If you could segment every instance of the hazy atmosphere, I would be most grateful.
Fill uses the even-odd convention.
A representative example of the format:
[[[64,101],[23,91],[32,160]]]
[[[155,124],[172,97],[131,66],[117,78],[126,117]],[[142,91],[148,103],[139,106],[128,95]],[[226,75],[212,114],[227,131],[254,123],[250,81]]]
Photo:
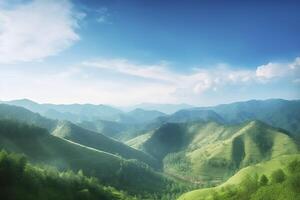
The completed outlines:
[[[86,103],[120,105],[132,105],[144,102],[159,103],[186,103],[196,105],[212,105],[242,100],[276,98],[294,99],[299,98],[300,71],[299,4],[287,1],[251,1],[247,2],[233,1],[187,1],[121,1],[47,0],[43,1],[35,0],[0,0],[0,82],[1,100],[27,98],[43,103]]]

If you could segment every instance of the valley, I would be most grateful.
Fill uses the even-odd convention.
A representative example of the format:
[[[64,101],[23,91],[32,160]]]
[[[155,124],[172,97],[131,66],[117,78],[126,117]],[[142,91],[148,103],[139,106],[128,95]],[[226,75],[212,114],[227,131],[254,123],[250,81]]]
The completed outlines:
[[[293,198],[297,198],[300,194],[289,185],[299,184],[293,177],[299,175],[298,166],[300,161],[299,146],[300,100],[291,101],[276,99],[261,101],[249,101],[211,107],[190,107],[170,113],[164,113],[160,110],[144,110],[138,107],[129,112],[103,105],[87,105],[83,104],[69,105],[40,104],[27,100],[19,100],[0,103],[0,147],[3,152],[0,161],[0,169],[3,162],[9,161],[18,165],[19,159],[27,159],[26,164],[21,167],[27,181],[32,181],[29,173],[42,173],[37,176],[51,176],[46,174],[55,173],[55,181],[64,181],[68,185],[70,180],[65,180],[65,173],[70,173],[74,179],[83,180],[76,187],[66,186],[71,191],[75,191],[81,193],[71,198],[87,195],[82,199],[96,199],[103,194],[103,199],[162,200],[239,199],[259,199],[262,194],[269,195],[270,191],[282,184],[287,186]],[[4,192],[18,191],[17,195],[24,193],[25,184],[12,182]],[[274,173],[279,170],[283,170],[285,179],[280,182],[271,181]],[[259,184],[263,175],[271,182],[264,188]],[[249,184],[254,185],[250,192],[244,189]],[[13,180],[15,171],[11,171],[12,175],[6,178]],[[45,198],[38,193],[34,193],[36,198]],[[251,175],[255,182],[247,182]],[[43,190],[50,190],[50,186],[46,186]],[[0,177],[6,173],[0,170]],[[46,170],[53,168],[55,172]],[[57,114],[49,115],[50,111]],[[97,186],[97,191],[91,188]],[[294,162],[294,169],[290,169]],[[249,192],[255,193],[251,197]],[[27,167],[34,172],[28,171]]]

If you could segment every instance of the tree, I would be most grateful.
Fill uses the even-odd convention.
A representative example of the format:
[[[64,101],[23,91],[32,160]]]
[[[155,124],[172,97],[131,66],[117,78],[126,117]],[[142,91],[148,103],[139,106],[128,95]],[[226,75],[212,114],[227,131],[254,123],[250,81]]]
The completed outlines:
[[[280,183],[284,181],[286,177],[286,176],[282,169],[279,169],[275,171],[271,174],[271,181],[274,183]]]
[[[260,178],[260,182],[259,180],[260,186],[264,186],[268,184],[268,180],[269,181],[267,177],[263,174]]]

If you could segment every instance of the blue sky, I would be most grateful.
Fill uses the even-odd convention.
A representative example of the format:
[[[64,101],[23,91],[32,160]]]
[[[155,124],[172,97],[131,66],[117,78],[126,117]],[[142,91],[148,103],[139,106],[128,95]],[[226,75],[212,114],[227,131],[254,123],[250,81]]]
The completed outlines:
[[[300,3],[296,1],[200,1],[193,0],[183,1],[147,1],[139,0],[133,1],[111,0],[104,1],[80,0],[0,0],[0,100],[23,98],[29,98],[39,102],[66,103],[99,103],[118,105],[131,105],[143,102],[162,103],[188,103],[198,105],[209,105],[244,100],[274,98],[299,99],[300,73]]]

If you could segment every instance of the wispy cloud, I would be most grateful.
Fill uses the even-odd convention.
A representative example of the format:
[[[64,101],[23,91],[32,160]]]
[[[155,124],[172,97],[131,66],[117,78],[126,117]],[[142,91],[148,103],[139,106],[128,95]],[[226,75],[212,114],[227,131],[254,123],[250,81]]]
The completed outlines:
[[[46,57],[56,54],[72,45],[75,42],[80,39],[79,35],[74,30],[79,27],[78,22],[84,15],[83,13],[78,13],[73,10],[73,6],[69,0],[34,0],[32,1],[19,3],[13,6],[7,6],[8,3],[4,4],[5,3],[0,4],[0,63],[13,63],[21,61],[31,61],[40,60]],[[10,0],[4,0],[4,2],[8,2]]]
[[[135,104],[143,102],[162,103],[186,103],[207,105],[243,99],[265,97],[263,98],[278,97],[283,98],[287,96],[275,96],[279,93],[271,93],[278,91],[278,87],[272,84],[280,82],[280,85],[289,84],[290,92],[288,97],[294,97],[300,94],[295,91],[300,78],[300,74],[292,73],[299,69],[299,57],[288,63],[280,63],[281,67],[289,73],[279,73],[280,77],[268,76],[268,80],[257,73],[261,68],[261,66],[252,69],[238,68],[223,64],[207,67],[198,67],[184,73],[174,70],[172,64],[165,62],[159,62],[155,64],[143,64],[123,59],[101,59],[83,62],[75,67],[62,68],[58,71],[53,71],[50,73],[35,73],[10,69],[2,70],[0,74],[0,99],[30,98],[42,102],[67,103],[99,103],[121,105]]]
[[[109,13],[107,8],[106,7],[102,7],[100,8],[96,10],[95,9],[96,15],[96,21],[101,24],[112,24],[112,23],[109,18],[110,18],[110,13]]]

